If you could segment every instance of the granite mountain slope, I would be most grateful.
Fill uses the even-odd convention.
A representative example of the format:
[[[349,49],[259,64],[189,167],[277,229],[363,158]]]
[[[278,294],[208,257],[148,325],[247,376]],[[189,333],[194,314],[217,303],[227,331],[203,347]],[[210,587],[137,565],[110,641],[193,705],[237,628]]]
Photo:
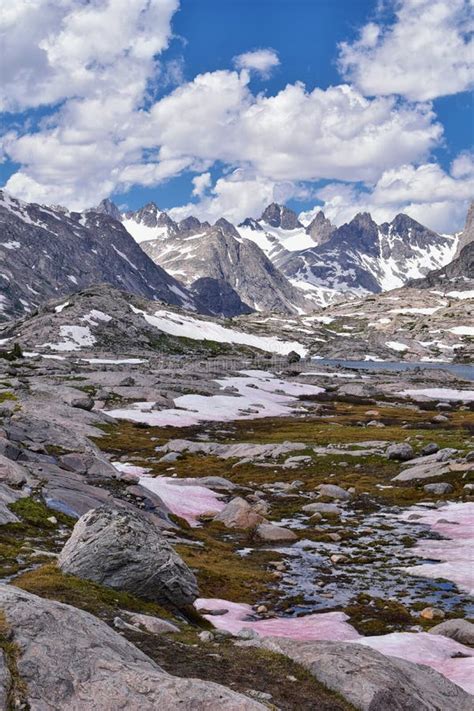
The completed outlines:
[[[404,214],[397,215],[392,222],[377,225],[368,213],[359,213],[348,223],[336,228],[327,220],[322,212],[317,213],[312,222],[305,228],[294,212],[291,218],[289,209],[271,205],[258,220],[246,220],[238,227],[241,234],[259,244],[292,283],[315,295],[323,306],[335,300],[343,291],[358,295],[370,292],[377,293],[402,286],[409,279],[423,276],[433,269],[443,266],[453,258],[457,242],[455,237],[437,234]]]
[[[214,305],[214,310],[228,316],[247,313],[253,310],[293,314],[311,310],[312,306],[306,299],[304,293],[291,284],[279,269],[254,241],[243,238],[231,223],[222,218],[213,225],[190,217],[178,223],[172,221],[166,213],[159,211],[153,203],[135,213],[129,213],[123,218],[123,223],[151,259],[172,275],[181,280],[190,288],[197,291],[201,300],[208,299],[208,306]]]
[[[221,284],[225,283],[237,292],[242,302],[253,309],[286,312],[310,309],[311,303],[324,306],[340,299],[342,294],[361,296],[401,287],[411,278],[421,278],[434,269],[442,267],[453,258],[458,241],[456,236],[438,234],[404,214],[397,215],[391,223],[376,224],[368,213],[357,214],[350,222],[337,228],[319,210],[308,225],[304,225],[295,212],[285,206],[273,203],[266,208],[259,219],[247,218],[236,228],[222,218],[212,226],[191,216],[177,223],[151,203],[140,210],[121,215],[124,226],[156,262],[190,286],[200,278],[215,279]],[[113,210],[110,205],[102,209]]]
[[[1,300],[0,318],[5,319],[34,311],[41,304],[49,299],[66,295],[103,282],[146,298],[195,309],[200,307],[195,298],[185,287],[159,267],[144,253],[121,224],[109,214],[90,211],[82,214],[71,212],[61,208],[52,208],[21,202],[0,191],[0,290]]]

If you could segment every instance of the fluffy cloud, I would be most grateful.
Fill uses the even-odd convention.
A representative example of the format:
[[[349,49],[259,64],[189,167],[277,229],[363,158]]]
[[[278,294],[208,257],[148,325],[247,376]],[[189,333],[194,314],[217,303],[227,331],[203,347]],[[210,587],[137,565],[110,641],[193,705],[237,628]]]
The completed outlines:
[[[247,52],[239,55],[234,58],[234,64],[237,69],[255,71],[264,77],[268,77],[273,69],[281,63],[275,50],[268,48],[270,49],[261,49]]]
[[[161,146],[160,152],[164,157],[190,155],[206,160],[220,160],[226,163],[251,165],[257,173],[275,181],[329,178],[353,180],[374,180],[387,168],[425,157],[441,137],[442,127],[436,121],[430,106],[422,104],[415,107],[400,105],[392,98],[366,99],[356,90],[347,85],[336,86],[323,90],[317,88],[308,93],[303,84],[288,85],[274,96],[252,95],[249,89],[247,73],[220,71],[197,76],[194,81],[177,89],[152,108],[146,130],[160,136]]]
[[[216,160],[233,167],[244,167],[270,183],[295,182],[324,178],[375,182],[385,170],[407,162],[423,160],[441,138],[442,130],[429,105],[403,106],[392,97],[366,99],[357,90],[345,85],[307,91],[302,84],[288,85],[274,96],[255,95],[250,91],[248,72],[218,71],[197,76],[193,81],[181,86],[145,110],[136,106],[128,91],[68,100],[40,131],[19,136],[12,134],[4,144],[10,158],[23,166],[8,182],[6,188],[23,198],[66,203],[76,208],[89,206],[91,194],[98,200],[116,189],[125,190],[134,183],[151,186],[186,169],[205,172]]]
[[[223,216],[236,225],[248,216],[259,216],[267,205],[273,201],[284,202],[290,198],[302,195],[302,188],[290,182],[277,183],[261,176],[256,175],[253,171],[245,169],[238,169],[217,180],[215,184],[205,195],[201,192],[199,202],[172,208],[169,213],[173,219],[180,220],[190,215],[196,216],[202,220],[207,220],[212,223]],[[206,188],[210,188],[206,179]],[[203,174],[210,178],[210,173]],[[192,182],[196,184],[197,177]],[[199,194],[194,190],[195,195]]]
[[[193,212],[209,220],[224,215],[236,222],[249,215],[257,215],[268,202],[301,195],[302,181],[352,181],[375,187],[362,189],[331,183],[323,197],[338,220],[348,210],[368,202],[388,214],[394,205],[427,205],[420,196],[424,189],[437,196],[443,185],[464,185],[472,165],[468,156],[459,156],[448,175],[437,173],[427,180],[434,166],[426,162],[444,132],[429,103],[410,104],[393,96],[365,97],[359,89],[346,84],[308,91],[302,83],[289,84],[273,96],[252,93],[250,86],[251,71],[268,72],[279,63],[274,50],[262,49],[240,55],[234,60],[239,71],[222,70],[202,74],[183,84],[180,66],[157,65],[157,55],[166,47],[171,35],[170,22],[179,0],[62,0],[59,4],[45,0],[19,0],[0,9],[0,27],[5,33],[5,54],[2,58],[7,78],[0,90],[4,108],[15,110],[50,103],[50,113],[34,130],[26,121],[23,132],[12,130],[2,139],[4,153],[21,167],[7,182],[6,189],[25,200],[64,204],[76,210],[85,208],[116,191],[126,191],[134,185],[152,187],[184,171],[194,172],[193,195],[198,201],[174,210],[175,218]],[[375,50],[389,33],[372,24],[364,29],[360,41]],[[166,85],[178,81],[178,87],[153,103],[150,87],[158,81]],[[215,163],[224,164],[225,175],[212,186],[209,170]],[[405,0],[402,9],[417,5],[423,10],[426,0]],[[440,205],[453,200],[432,196],[433,204]]]
[[[393,24],[388,26],[371,22],[362,28],[358,40],[351,44],[343,42],[340,46],[339,66],[346,79],[353,82],[366,96],[398,94],[415,101],[426,101],[440,96],[453,94],[470,89],[474,80],[474,46],[472,38],[473,21],[472,21],[473,0],[395,0],[396,18]]]
[[[0,33],[2,37],[2,79],[0,91],[0,110],[15,111],[61,101],[69,97],[96,97],[109,95],[113,92],[128,96],[133,102],[141,99],[148,80],[154,70],[154,57],[167,46],[171,34],[170,21],[179,4],[177,0],[99,0],[89,3],[78,0],[63,0],[57,3],[46,0],[16,0],[12,3],[3,3],[0,13]]]
[[[192,192],[193,196],[202,197],[206,193],[207,189],[211,186],[212,182],[212,178],[210,173],[206,172],[198,175],[193,178],[192,181],[194,187]]]
[[[446,173],[436,163],[429,163],[418,166],[406,165],[386,171],[372,188],[362,187],[340,183],[331,183],[317,192],[317,196],[323,203],[322,209],[335,224],[339,225],[352,219],[356,212],[370,212],[377,222],[391,221],[396,214],[403,212],[436,231],[449,232],[463,227],[468,204],[474,193],[474,175],[472,157],[463,154],[453,162],[450,173]],[[322,208],[317,208],[303,215],[303,219],[309,220],[313,213]],[[461,164],[463,175],[459,175]]]

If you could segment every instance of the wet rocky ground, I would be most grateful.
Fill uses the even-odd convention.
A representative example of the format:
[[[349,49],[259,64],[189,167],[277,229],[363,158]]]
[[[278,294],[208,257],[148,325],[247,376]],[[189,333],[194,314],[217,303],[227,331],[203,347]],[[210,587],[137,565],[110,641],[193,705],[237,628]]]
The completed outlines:
[[[0,364],[1,435],[0,488],[3,520],[0,526],[1,580],[44,597],[85,609],[113,626],[126,609],[173,619],[181,632],[157,637],[138,630],[122,629],[121,633],[172,674],[218,681],[257,700],[284,709],[305,708],[338,709],[350,708],[350,702],[330,693],[296,663],[267,651],[236,647],[232,638],[217,630],[206,638],[210,619],[218,629],[221,613],[188,619],[162,607],[61,573],[54,562],[79,516],[102,503],[145,514],[165,531],[167,538],[196,575],[201,598],[251,605],[249,621],[302,618],[315,613],[341,612],[360,635],[382,635],[393,632],[428,631],[444,619],[474,619],[473,605],[467,590],[448,579],[408,574],[403,568],[431,562],[414,548],[421,541],[444,538],[414,515],[409,521],[400,516],[415,506],[441,511],[446,504],[473,502],[472,467],[474,420],[471,384],[446,373],[365,374],[314,365],[315,375],[303,375],[283,361],[266,371],[265,359],[215,360],[207,368],[181,356],[174,360],[111,358],[105,354],[80,354],[56,360],[37,356]],[[208,412],[224,386],[229,396],[243,397],[240,419],[210,421],[202,419],[187,426],[153,424],[111,418],[106,412],[133,411],[136,402],[149,403],[150,422],[172,408],[188,418],[193,406],[176,407],[176,398],[197,393],[209,401]],[[179,495],[167,504],[148,481],[188,480],[204,489],[202,505],[187,519],[182,505],[196,492],[189,484],[179,485]],[[425,395],[402,397],[400,391],[437,388],[440,400]],[[207,509],[206,491],[218,497],[220,512]],[[405,455],[388,456],[390,446],[405,445]],[[244,392],[239,381],[226,386],[226,378],[245,378]],[[299,393],[297,385],[318,389]],[[229,502],[242,500],[229,514]],[[202,445],[216,443],[216,447],[203,451]]]

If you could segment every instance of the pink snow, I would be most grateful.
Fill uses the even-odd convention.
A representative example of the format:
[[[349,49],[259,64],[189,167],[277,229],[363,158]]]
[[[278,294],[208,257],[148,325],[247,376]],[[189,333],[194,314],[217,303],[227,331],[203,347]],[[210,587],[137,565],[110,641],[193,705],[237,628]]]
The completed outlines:
[[[392,633],[385,635],[369,637],[363,637],[347,622],[348,616],[342,612],[315,613],[296,618],[248,619],[256,614],[249,604],[231,602],[223,599],[208,599],[200,598],[195,601],[195,605],[198,610],[210,610],[225,609],[228,613],[221,615],[203,615],[217,628],[235,634],[245,629],[253,630],[262,637],[271,636],[290,638],[299,641],[342,641],[365,645],[387,656],[395,657],[431,667],[470,693],[474,693],[474,650],[447,637],[422,632],[418,633]]]
[[[152,409],[154,402],[136,402],[131,408],[114,410],[106,412],[113,417],[145,423],[154,426],[188,426],[197,424],[203,421],[216,421],[221,422],[239,419],[250,419],[286,415],[290,413],[297,402],[296,398],[302,395],[315,395],[324,392],[324,388],[308,384],[284,381],[265,371],[241,371],[240,376],[224,378],[216,381],[223,389],[230,388],[234,392],[229,395],[216,395],[206,396],[195,394],[183,395],[174,400],[175,407],[158,411]]]
[[[209,512],[219,513],[225,506],[222,496],[203,486],[189,483],[182,484],[178,482],[192,482],[192,479],[178,479],[164,476],[152,477],[143,475],[140,479],[140,485],[158,495],[173,513],[184,519],[192,526],[199,525],[198,519],[201,514]]]
[[[263,636],[277,636],[300,640],[353,640],[359,637],[358,632],[346,622],[348,616],[342,612],[317,613],[295,618],[277,618],[258,620],[248,620],[247,618],[255,614],[251,606],[243,603],[236,603],[221,599],[206,599],[200,598],[195,601],[196,609],[227,609],[227,613],[223,615],[203,615],[218,628],[236,634],[243,629],[251,629]]]
[[[470,693],[474,693],[474,650],[447,637],[423,632],[415,633],[396,632],[385,635],[357,639],[357,643],[370,647],[384,654],[431,667]]]
[[[161,476],[151,477],[148,473],[149,469],[127,463],[114,462],[114,467],[120,471],[134,474],[140,477],[139,484],[145,488],[159,496],[173,514],[177,515],[184,519],[192,526],[199,526],[198,517],[205,512],[213,512],[217,513],[223,509],[225,505],[221,495],[204,486],[192,483],[192,478],[179,478]]]
[[[432,578],[443,578],[454,583],[460,588],[472,594],[474,590],[474,502],[453,503],[449,502],[440,508],[434,509],[427,509],[417,506],[411,507],[398,516],[406,522],[414,512],[421,517],[416,520],[416,524],[422,523],[430,526],[432,530],[446,537],[446,540],[426,539],[421,539],[411,551],[421,557],[441,561],[437,563],[428,563],[404,568],[409,574]]]

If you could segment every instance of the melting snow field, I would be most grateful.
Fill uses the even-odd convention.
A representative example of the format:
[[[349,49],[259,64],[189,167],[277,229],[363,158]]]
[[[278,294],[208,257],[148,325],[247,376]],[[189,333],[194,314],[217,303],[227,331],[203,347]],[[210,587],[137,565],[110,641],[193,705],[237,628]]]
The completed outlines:
[[[153,477],[148,475],[148,469],[127,463],[113,462],[114,467],[119,471],[134,474],[140,477],[139,484],[150,491],[159,496],[172,513],[184,519],[192,526],[198,526],[198,517],[205,512],[213,512],[217,513],[224,508],[226,502],[222,500],[222,495],[218,494],[206,487],[192,483],[193,479],[186,479],[161,476]]]
[[[421,539],[412,550],[413,553],[425,559],[440,561],[439,563],[427,563],[410,567],[404,568],[409,574],[432,578],[441,578],[452,581],[461,589],[474,593],[474,503],[470,502],[456,503],[449,502],[439,509],[427,509],[415,506],[408,509],[398,517],[407,521],[414,512],[420,517],[415,523],[428,525],[433,531],[444,536],[445,540],[429,539]]]
[[[322,640],[351,642],[368,646],[383,654],[430,666],[469,692],[474,693],[474,650],[447,637],[426,633],[394,633],[371,637],[362,637],[347,621],[348,617],[344,612],[332,612],[311,614],[303,617],[276,618],[259,620],[251,619],[254,613],[250,605],[231,602],[221,599],[208,599],[200,598],[195,601],[195,605],[198,610],[226,609],[228,613],[221,615],[203,615],[218,628],[236,634],[244,629],[251,629],[263,637],[270,636],[283,637],[303,641],[317,641]]]
[[[236,419],[248,419],[286,415],[291,413],[299,395],[313,395],[323,393],[324,389],[316,386],[282,380],[264,371],[252,371],[241,371],[241,377],[229,377],[216,381],[222,389],[231,388],[235,394],[206,396],[193,394],[181,396],[174,400],[175,408],[158,411],[152,410],[154,402],[137,402],[132,408],[107,411],[109,415],[118,419],[126,419],[155,426],[191,426],[203,421],[228,421]]]
[[[198,518],[202,513],[213,512],[218,513],[226,506],[221,495],[217,494],[208,488],[200,485],[192,484],[192,479],[179,479],[161,476],[157,477],[143,476],[140,479],[140,485],[158,495],[173,513],[183,518],[192,526],[198,525]]]
[[[423,664],[431,667],[470,693],[474,693],[474,650],[449,638],[439,635],[421,632],[417,633],[406,633],[396,632],[385,635],[363,638],[359,638],[356,642],[372,648],[386,655],[396,657],[419,664]]]
[[[191,317],[165,310],[157,310],[153,316],[132,306],[132,311],[137,314],[141,314],[149,324],[170,335],[190,338],[194,340],[209,340],[221,343],[232,343],[250,346],[268,352],[286,355],[292,351],[296,352],[301,356],[306,356],[307,349],[298,342],[283,341],[275,337],[259,336],[225,327],[220,324]]]
[[[452,328],[448,329],[448,331],[454,334],[464,336],[474,336],[474,326],[457,326]]]
[[[402,343],[394,341],[387,341],[385,345],[389,348],[396,351],[401,352],[408,350],[408,346]]]
[[[348,616],[342,612],[333,612],[312,614],[302,617],[253,620],[247,619],[255,614],[250,605],[231,602],[221,599],[206,599],[200,598],[195,601],[196,609],[228,609],[227,614],[218,616],[203,615],[217,627],[235,634],[244,629],[252,629],[262,636],[277,636],[301,640],[353,640],[359,637],[358,632],[346,622]]]

